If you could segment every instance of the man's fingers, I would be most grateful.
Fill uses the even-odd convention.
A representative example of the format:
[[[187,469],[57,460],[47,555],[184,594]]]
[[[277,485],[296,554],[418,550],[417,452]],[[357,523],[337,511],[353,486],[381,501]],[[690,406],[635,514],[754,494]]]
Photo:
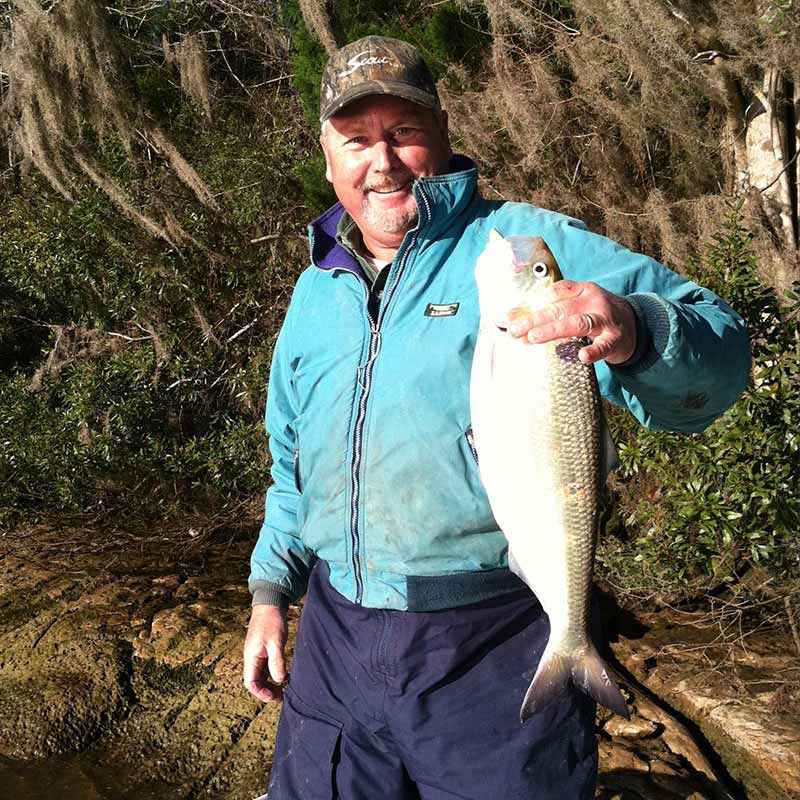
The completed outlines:
[[[509,332],[516,337],[525,336],[532,328],[552,322],[557,322],[579,313],[585,304],[585,299],[571,297],[567,299],[556,300],[536,310],[524,309],[514,309],[508,314],[509,326]]]
[[[605,358],[613,348],[613,343],[607,336],[602,336],[592,341],[592,343],[580,349],[578,356],[581,362],[585,364],[592,364]]]
[[[286,680],[284,649],[286,638],[286,630],[284,614],[277,607],[265,606],[257,606],[253,608],[244,647],[243,680],[245,688],[252,694],[263,702],[276,702],[281,700],[283,695],[280,684]]]
[[[247,650],[245,650],[243,674],[243,679],[245,686],[261,686],[267,673],[267,658],[260,656],[253,656],[248,654]]]
[[[585,363],[593,363],[602,359],[611,364],[623,363],[631,357],[636,347],[636,319],[633,309],[628,301],[610,293],[590,282],[576,282],[564,280],[556,283],[547,292],[547,304],[534,311],[522,306],[512,309],[508,314],[508,330],[511,335],[531,343],[541,343],[574,337],[590,337],[593,343],[580,350],[580,359]]]
[[[527,335],[527,341],[534,343],[541,343],[564,338],[588,336],[590,329],[589,321],[585,313],[571,315],[561,320],[538,325],[530,329]],[[597,314],[592,314],[592,320],[591,331],[593,335],[599,335]]]
[[[520,337],[526,335],[533,326],[533,312],[526,308],[519,307],[510,310],[506,316],[508,328],[508,332],[515,337]]]
[[[257,683],[244,684],[250,693],[263,702],[276,702],[282,700],[283,694],[282,686],[275,686],[261,685]]]
[[[277,684],[283,682],[285,675],[279,680],[273,676],[274,684],[269,681],[271,670],[267,657],[245,657],[244,671],[243,675],[245,688],[256,697],[265,702],[274,702],[282,699],[282,688]]]
[[[510,333],[514,336],[524,336],[532,326],[546,322],[564,318],[575,312],[575,300],[583,292],[582,285],[573,281],[561,280],[548,289],[543,290],[538,300],[543,305],[537,312],[525,307],[515,307],[508,312],[507,317]]]
[[[585,282],[579,282],[568,280],[561,280],[552,285],[551,290],[555,300],[560,300],[580,296],[584,291],[587,286],[592,285]]]

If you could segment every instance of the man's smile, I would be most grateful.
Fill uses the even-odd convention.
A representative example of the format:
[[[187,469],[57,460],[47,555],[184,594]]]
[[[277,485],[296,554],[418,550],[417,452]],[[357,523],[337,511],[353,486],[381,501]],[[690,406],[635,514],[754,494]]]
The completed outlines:
[[[410,186],[412,179],[402,184],[403,185],[387,188],[386,187],[380,188],[373,188],[367,189],[368,193],[372,193],[387,197],[399,194],[406,191]]]

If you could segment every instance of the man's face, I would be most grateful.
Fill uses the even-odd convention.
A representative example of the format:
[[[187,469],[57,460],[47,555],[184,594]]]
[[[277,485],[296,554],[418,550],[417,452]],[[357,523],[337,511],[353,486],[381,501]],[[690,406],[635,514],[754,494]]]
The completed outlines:
[[[353,218],[367,240],[387,241],[396,240],[417,223],[417,206],[411,189],[414,179],[446,172],[452,152],[449,144],[446,113],[440,115],[405,99],[389,95],[371,95],[351,103],[329,120],[320,138],[327,162],[326,174],[343,206]]]

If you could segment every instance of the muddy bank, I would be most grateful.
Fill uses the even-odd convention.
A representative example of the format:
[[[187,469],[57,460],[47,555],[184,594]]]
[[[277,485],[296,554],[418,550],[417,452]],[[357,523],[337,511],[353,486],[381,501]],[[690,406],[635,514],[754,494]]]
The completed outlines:
[[[734,605],[718,601],[715,608],[686,611],[670,609],[638,614],[635,621],[629,619],[612,648],[617,658],[637,681],[679,718],[688,722],[692,733],[723,768],[735,795],[755,800],[800,799],[800,657],[790,637],[770,628],[749,627]]]
[[[89,783],[114,785],[117,798],[251,798],[265,791],[278,709],[253,700],[241,684],[241,649],[248,616],[248,596],[245,586],[250,537],[237,537],[203,549],[202,554],[176,554],[174,546],[140,556],[137,552],[89,555],[54,565],[48,558],[4,556],[0,568],[0,754],[11,759],[38,759],[81,752],[80,768]]]
[[[32,785],[38,770],[50,773],[50,785],[72,779],[75,787],[67,793],[76,800],[116,798],[120,800],[214,798],[218,800],[248,800],[266,791],[279,708],[257,702],[241,687],[241,650],[249,612],[245,583],[253,530],[223,533],[197,546],[172,534],[160,543],[128,535],[125,548],[112,547],[55,558],[53,548],[30,546],[0,555],[0,759],[0,779]],[[738,767],[739,751],[722,748],[713,752],[718,739],[695,728],[693,707],[677,700],[669,680],[658,678],[660,637],[673,635],[654,625],[639,627],[631,639],[620,635],[614,649],[631,672],[625,685],[634,713],[630,723],[601,714],[597,720],[602,769],[597,796],[609,800],[669,800],[740,797],[762,798],[794,797],[756,765],[745,775]],[[300,611],[292,608],[289,620],[294,631]],[[653,696],[637,688],[637,679],[651,687]],[[52,531],[38,537],[45,545]],[[795,727],[795,742],[800,741],[800,727]]]

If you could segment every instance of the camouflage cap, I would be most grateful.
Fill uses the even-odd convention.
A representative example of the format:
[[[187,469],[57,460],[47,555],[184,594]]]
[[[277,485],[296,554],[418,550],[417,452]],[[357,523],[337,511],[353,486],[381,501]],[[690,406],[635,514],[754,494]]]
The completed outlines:
[[[323,73],[321,91],[320,123],[324,122],[349,103],[364,96],[375,94],[387,94],[401,97],[432,109],[440,106],[434,80],[418,49],[401,40],[379,36],[367,36],[341,48],[332,55]]]

